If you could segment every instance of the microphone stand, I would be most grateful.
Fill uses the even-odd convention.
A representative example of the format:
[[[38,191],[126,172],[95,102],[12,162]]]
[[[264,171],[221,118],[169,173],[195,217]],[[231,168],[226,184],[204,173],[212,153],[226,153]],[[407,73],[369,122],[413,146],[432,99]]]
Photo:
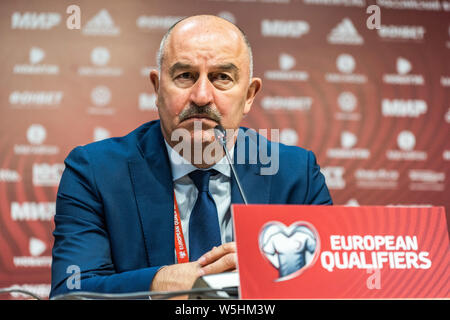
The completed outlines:
[[[242,198],[245,204],[246,204],[247,206],[248,202],[243,191],[240,181],[237,175],[226,145],[226,132],[224,128],[220,125],[217,125],[214,129],[215,137],[219,142],[222,146],[225,152],[226,157],[231,168],[233,175],[235,179]]]

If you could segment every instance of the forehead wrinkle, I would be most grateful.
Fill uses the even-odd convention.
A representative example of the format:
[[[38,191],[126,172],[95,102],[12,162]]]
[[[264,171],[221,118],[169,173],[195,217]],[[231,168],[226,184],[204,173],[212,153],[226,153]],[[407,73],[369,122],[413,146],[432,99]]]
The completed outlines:
[[[227,38],[220,34],[214,33],[216,34],[210,34],[207,38],[205,35],[201,34],[191,36],[175,35],[171,38],[167,49],[168,56],[170,55],[176,59],[179,57],[184,57],[186,52],[188,58],[204,58],[217,60],[238,59],[242,57],[244,52],[242,43],[233,41],[232,39]],[[216,44],[213,46],[210,44]]]

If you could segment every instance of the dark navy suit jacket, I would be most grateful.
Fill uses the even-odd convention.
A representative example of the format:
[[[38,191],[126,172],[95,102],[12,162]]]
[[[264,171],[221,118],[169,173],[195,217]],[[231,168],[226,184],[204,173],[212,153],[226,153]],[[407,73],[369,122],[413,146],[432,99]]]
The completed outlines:
[[[80,291],[108,292],[112,293],[141,291],[148,291],[153,277],[161,266],[175,263],[174,249],[173,186],[170,163],[161,131],[160,122],[156,120],[143,125],[124,137],[108,139],[75,148],[65,160],[65,168],[57,194],[53,251],[51,296],[68,292],[76,286],[77,275],[72,272],[80,270]],[[262,163],[251,164],[247,161],[239,165],[236,160],[237,152],[234,152],[236,170],[250,204],[333,204],[330,195],[313,153],[301,148],[279,144],[279,171],[273,175],[261,175]],[[231,178],[231,203],[243,203],[235,179]],[[258,135],[258,139],[245,138],[246,147],[266,139]],[[240,134],[248,129],[242,128]],[[274,145],[268,142],[269,147]]]

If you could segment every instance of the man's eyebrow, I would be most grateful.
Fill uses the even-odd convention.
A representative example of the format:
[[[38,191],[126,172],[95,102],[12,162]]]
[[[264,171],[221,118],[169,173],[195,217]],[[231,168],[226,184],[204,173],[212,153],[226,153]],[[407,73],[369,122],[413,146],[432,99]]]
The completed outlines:
[[[213,67],[213,69],[217,70],[218,71],[228,71],[233,73],[237,80],[239,76],[239,69],[235,64],[231,63],[226,63],[224,64],[220,64]],[[188,70],[192,68],[192,65],[185,63],[179,62],[174,63],[169,69],[169,73],[172,78],[176,72],[180,70]]]
[[[238,73],[239,69],[235,64],[231,63],[229,63],[225,64],[219,65],[214,68],[217,68],[219,70],[228,71],[232,71]]]
[[[215,66],[215,70],[216,69],[219,71],[227,71],[233,73],[236,80],[240,79],[239,78],[239,69],[235,64],[231,63],[228,63],[224,64]]]
[[[169,68],[169,73],[172,77],[176,71],[181,69],[182,70],[188,69],[191,68],[191,65],[179,62],[177,62]]]

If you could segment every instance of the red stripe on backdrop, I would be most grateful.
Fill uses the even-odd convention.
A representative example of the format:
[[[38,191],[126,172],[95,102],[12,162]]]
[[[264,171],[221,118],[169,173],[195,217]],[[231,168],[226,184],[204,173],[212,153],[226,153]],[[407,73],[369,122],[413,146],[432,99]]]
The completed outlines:
[[[445,259],[448,254],[445,249],[447,247],[448,249],[448,232],[443,232],[434,235],[437,237],[429,237],[429,241],[426,243],[424,243],[424,248],[429,248],[430,255],[429,256],[432,263],[432,267],[436,271],[432,274],[430,274],[426,277],[422,277],[416,288],[413,288],[413,293],[419,296],[423,295],[425,293],[437,285],[440,277],[442,277],[443,272],[447,273],[447,279],[448,277],[448,271],[449,261]],[[438,215],[432,214],[430,213],[431,218],[433,220],[429,228],[423,229],[435,233],[436,226],[442,225],[443,221]],[[441,271],[439,270],[442,265],[446,269]]]
[[[441,296],[450,297],[450,292],[445,284],[448,284],[450,279],[449,262],[445,260],[445,250],[440,250],[436,255],[435,261],[437,259],[439,266],[425,288],[422,289],[421,292],[425,296]],[[440,233],[439,248],[443,248],[448,247],[448,233]]]
[[[382,280],[382,288],[383,292],[387,297],[391,297],[393,298],[407,295],[408,293],[407,287],[415,284],[416,278],[420,271],[420,269],[413,273],[406,273],[404,269],[398,269],[391,273],[391,277],[386,279],[386,278]],[[399,235],[406,236],[410,236],[412,237],[417,236],[419,248],[422,246],[421,241],[422,235],[417,233],[418,226],[418,222],[415,210],[408,208],[407,213],[404,213],[396,212],[400,220],[395,226]]]
[[[13,234],[15,231],[15,227],[11,221],[10,216],[10,199],[8,199],[8,191],[13,183],[18,183],[16,182],[0,182],[0,253],[0,283],[8,278],[8,271],[11,270],[11,257],[13,256],[13,252],[17,252],[17,243],[14,239]],[[0,144],[4,158],[1,163],[0,169],[15,169],[10,166],[13,158],[12,150],[6,142],[6,138],[0,139]]]
[[[352,282],[346,289],[343,294],[343,297],[354,297],[361,293],[361,291],[367,291],[366,286],[367,279],[370,275],[367,270],[361,269],[359,273],[358,272],[359,277],[352,276]],[[364,232],[361,230],[365,230],[365,226],[369,225],[371,224],[366,224],[367,222],[365,218],[366,216],[373,217],[372,213],[367,215],[363,212],[359,213],[353,221],[352,228],[348,230],[352,230],[351,235],[358,235],[362,236],[367,235],[372,235],[372,232],[369,230]],[[364,254],[366,253],[363,251],[357,251],[361,252]]]

